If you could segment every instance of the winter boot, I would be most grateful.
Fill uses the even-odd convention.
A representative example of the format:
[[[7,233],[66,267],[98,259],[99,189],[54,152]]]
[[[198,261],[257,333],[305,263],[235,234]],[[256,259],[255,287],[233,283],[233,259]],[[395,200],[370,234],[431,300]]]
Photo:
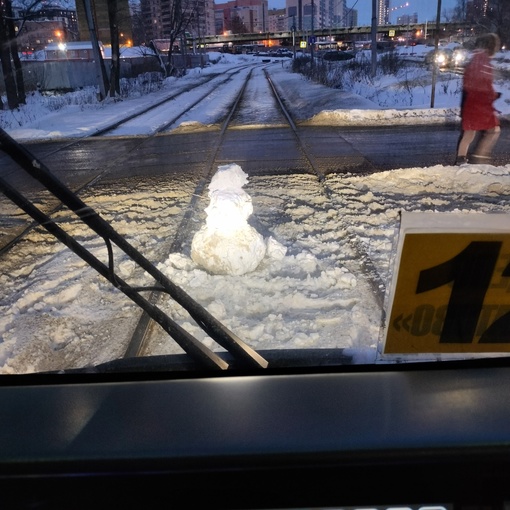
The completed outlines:
[[[457,156],[455,163],[456,167],[457,166],[463,165],[468,163],[468,158],[465,156]]]

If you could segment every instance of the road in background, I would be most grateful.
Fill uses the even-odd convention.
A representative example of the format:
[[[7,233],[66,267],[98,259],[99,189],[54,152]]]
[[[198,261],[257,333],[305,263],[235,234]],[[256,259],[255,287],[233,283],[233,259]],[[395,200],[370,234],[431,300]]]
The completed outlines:
[[[74,191],[91,184],[100,185],[135,178],[138,182],[164,176],[171,179],[187,174],[192,178],[201,175],[217,146],[218,127],[190,132],[174,132],[151,137],[91,138],[71,143],[67,140],[27,143],[26,147],[37,157],[63,182]],[[456,147],[459,132],[456,126],[415,126],[350,128],[342,127],[302,127],[298,128],[300,139],[320,174],[366,174],[395,169],[454,164]],[[244,129],[240,127],[228,130],[215,158],[217,165],[236,163],[250,176],[280,174],[311,173],[310,165],[292,131],[286,127],[254,128]],[[0,151],[0,175],[33,199],[41,195],[41,187],[20,170],[12,160]],[[11,214],[14,206],[2,195],[0,202],[2,213],[0,217],[0,250],[26,223],[26,218]],[[494,153],[494,165],[504,165],[510,163],[510,131],[504,127]]]
[[[206,129],[195,132],[166,134],[153,137],[149,142],[140,145],[140,138],[91,138],[65,148],[67,140],[27,143],[26,147],[46,164],[55,175],[74,188],[102,173],[102,179],[111,180],[137,176],[148,177],[187,172],[193,173],[201,169],[209,157],[218,133],[217,129]],[[455,126],[407,126],[391,127],[385,126],[380,128],[310,127],[299,127],[299,133],[325,174],[334,173],[370,173],[384,170],[454,164],[456,147],[459,131]],[[309,171],[299,150],[294,136],[287,128],[270,128],[230,129],[216,159],[221,164],[236,162],[250,175],[302,172]],[[25,176],[7,156],[0,151],[0,173],[22,187],[30,185]],[[494,153],[494,165],[504,165],[510,163],[510,135],[504,127]]]

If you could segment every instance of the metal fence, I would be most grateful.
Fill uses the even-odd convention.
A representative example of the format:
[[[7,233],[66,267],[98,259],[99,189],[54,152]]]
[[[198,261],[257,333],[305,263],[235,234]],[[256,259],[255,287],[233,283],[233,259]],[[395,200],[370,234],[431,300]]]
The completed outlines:
[[[22,61],[22,66],[26,92],[35,90],[48,91],[71,91],[90,86],[98,85],[97,69],[94,61],[76,60],[32,61]],[[154,57],[136,57],[121,60],[120,72],[121,78],[134,78],[145,73],[162,72],[161,65],[158,59]],[[189,54],[187,55],[172,55],[173,68],[183,70],[206,65],[208,61],[208,54]],[[5,94],[5,86],[2,72],[0,70],[0,94]],[[109,73],[109,60],[105,59],[107,74]]]

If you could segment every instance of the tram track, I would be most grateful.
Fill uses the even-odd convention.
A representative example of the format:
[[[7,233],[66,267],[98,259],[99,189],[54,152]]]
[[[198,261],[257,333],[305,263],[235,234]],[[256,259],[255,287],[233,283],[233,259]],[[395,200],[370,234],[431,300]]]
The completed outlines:
[[[212,85],[216,88],[222,87],[231,81],[237,75],[245,71],[250,72],[254,65],[243,65],[224,74],[216,75],[209,79],[201,81],[144,109],[94,133],[93,137],[102,136],[116,136],[123,126],[133,122],[142,122],[143,118],[149,116],[157,109],[164,111],[164,107],[167,103],[181,99],[185,94],[189,94],[194,91],[199,91],[197,97],[193,98],[190,103],[186,103],[182,110],[175,114],[169,119],[163,122],[155,128],[148,138],[153,137],[168,130],[173,126],[183,117],[190,112],[210,95],[210,86]]]
[[[199,212],[197,208],[199,203],[203,203],[207,186],[211,179],[217,164],[217,156],[229,129],[234,129],[234,121],[244,98],[245,94],[253,69],[252,68],[246,79],[222,124],[221,129],[214,148],[211,152],[210,158],[204,166],[204,171],[199,182],[195,188],[170,247],[170,252],[181,252],[185,242],[192,235],[192,217]],[[270,77],[266,66],[263,70],[276,107],[285,119],[287,126],[292,132],[296,141],[296,146],[303,156],[307,163],[309,173],[316,176],[318,185],[329,202],[334,192],[327,186],[326,178],[314,156],[308,149],[290,112],[285,106],[284,101]],[[385,288],[369,255],[364,250],[362,245],[355,240],[353,236],[348,236],[349,243],[360,259],[360,267],[374,293],[376,301],[382,309],[383,305]],[[155,322],[144,312],[140,318],[125,352],[124,358],[140,357],[144,356],[148,347]],[[152,292],[149,301],[155,305],[161,296],[160,292]],[[258,229],[272,234],[267,227],[255,219]]]
[[[191,196],[191,200],[188,205],[173,240],[170,250],[172,252],[178,250],[188,235],[192,216],[196,211],[198,202],[203,195],[213,173],[217,154],[220,147],[223,142],[226,131],[236,111],[241,100],[251,75],[250,71],[232,105],[229,112],[222,125],[218,139],[215,148],[212,150],[210,158],[204,167],[204,172],[201,177]],[[149,340],[152,329],[155,324],[150,318],[147,313],[143,312],[138,322],[124,355],[125,358],[142,356]],[[155,304],[159,299],[161,295],[159,292],[152,292],[148,299],[150,303]]]

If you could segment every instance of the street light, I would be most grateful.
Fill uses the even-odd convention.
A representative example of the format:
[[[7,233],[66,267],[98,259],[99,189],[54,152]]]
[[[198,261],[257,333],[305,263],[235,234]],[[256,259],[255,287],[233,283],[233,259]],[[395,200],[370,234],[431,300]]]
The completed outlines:
[[[296,29],[294,23],[291,28],[292,36],[293,57],[295,60],[296,56],[295,39],[295,33]]]
[[[293,53],[293,57],[295,60],[296,56],[295,39],[296,30],[295,15],[290,15],[292,16],[287,16],[286,20],[287,19],[292,18],[293,20],[291,28],[292,38]]]

